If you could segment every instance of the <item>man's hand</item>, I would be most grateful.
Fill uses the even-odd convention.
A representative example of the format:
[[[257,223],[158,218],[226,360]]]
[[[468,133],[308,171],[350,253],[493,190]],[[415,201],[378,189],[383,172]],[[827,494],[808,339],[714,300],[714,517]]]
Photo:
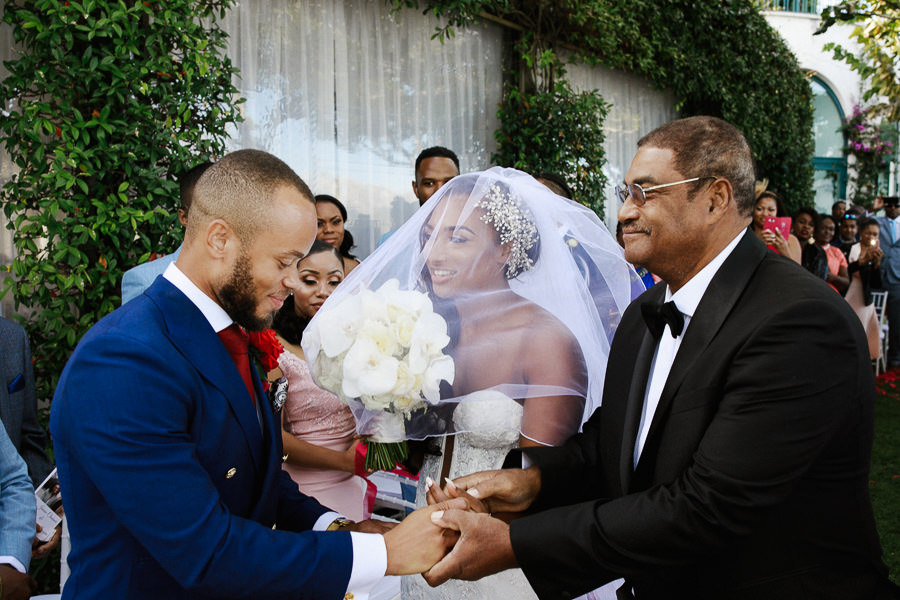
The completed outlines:
[[[465,500],[456,499],[448,502],[421,508],[408,515],[402,522],[391,530],[383,534],[387,550],[387,575],[404,575],[421,573],[429,569],[444,557],[459,537],[456,531],[445,529],[432,522],[431,514],[437,510],[445,510],[450,508],[465,509]]]
[[[451,578],[469,580],[474,580],[500,571],[518,566],[511,544],[508,525],[504,522],[485,514],[478,514],[455,509],[435,512],[430,517],[439,526],[460,532],[459,540],[449,554],[423,575],[430,586],[437,586]]]
[[[45,558],[47,556],[60,544],[62,525],[57,525],[53,535],[50,540],[46,542],[42,542],[36,537],[34,538],[32,546],[32,560]],[[38,533],[42,531],[41,525],[36,524],[36,530]]]
[[[507,469],[481,472],[455,479],[454,483],[456,488],[481,501],[490,513],[511,512],[522,512],[528,509],[540,492],[541,484],[540,471],[535,465],[526,469]]]
[[[36,589],[36,585],[32,578],[26,574],[21,573],[11,566],[7,564],[0,564],[0,581],[2,581],[2,600],[28,600]]]

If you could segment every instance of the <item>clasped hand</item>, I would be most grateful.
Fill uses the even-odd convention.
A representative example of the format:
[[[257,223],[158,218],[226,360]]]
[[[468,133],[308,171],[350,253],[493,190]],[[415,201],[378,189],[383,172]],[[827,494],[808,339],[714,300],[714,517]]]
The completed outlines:
[[[429,480],[427,494],[428,506],[415,512],[402,523],[401,527],[422,511],[427,511],[430,521],[444,532],[444,538],[449,544],[445,551],[433,565],[423,569],[423,576],[430,585],[437,586],[451,578],[473,580],[510,568],[518,566],[510,541],[508,520],[530,507],[540,488],[539,471],[535,468],[524,470],[516,469],[480,472],[448,482],[444,489]]]

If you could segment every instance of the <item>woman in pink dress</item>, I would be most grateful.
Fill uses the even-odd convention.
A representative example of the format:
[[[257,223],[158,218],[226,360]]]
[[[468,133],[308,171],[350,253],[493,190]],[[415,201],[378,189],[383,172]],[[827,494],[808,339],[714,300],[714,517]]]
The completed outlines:
[[[282,411],[284,452],[286,456],[283,467],[291,476],[303,493],[314,497],[322,504],[357,522],[370,517],[371,507],[366,507],[366,480],[354,475],[356,447],[361,441],[355,434],[355,421],[349,408],[334,395],[317,387],[312,379],[300,344],[305,326],[344,277],[343,262],[337,250],[326,242],[316,241],[307,256],[298,262],[300,285],[288,299],[276,316],[272,326],[285,350],[278,357],[279,370],[270,373],[270,381],[284,374],[288,381],[288,394]]]
[[[829,215],[822,214],[818,219],[815,231],[815,243],[824,250],[827,258],[828,270],[825,280],[834,290],[843,295],[847,290],[849,284],[848,265],[847,260],[840,248],[830,245],[835,233],[836,225],[835,220]]]

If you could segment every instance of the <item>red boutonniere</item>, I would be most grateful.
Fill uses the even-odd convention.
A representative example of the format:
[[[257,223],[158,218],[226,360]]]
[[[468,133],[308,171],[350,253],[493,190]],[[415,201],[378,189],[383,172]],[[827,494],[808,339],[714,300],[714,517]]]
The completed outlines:
[[[248,331],[250,345],[259,352],[255,354],[266,373],[278,367],[278,358],[284,350],[283,346],[278,340],[274,331],[269,329],[259,332]]]

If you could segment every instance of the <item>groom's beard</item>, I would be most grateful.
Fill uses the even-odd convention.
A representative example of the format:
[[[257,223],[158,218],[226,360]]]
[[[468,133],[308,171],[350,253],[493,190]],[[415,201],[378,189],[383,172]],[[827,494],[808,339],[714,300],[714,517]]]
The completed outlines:
[[[236,323],[248,331],[261,331],[271,327],[274,312],[262,317],[257,316],[257,307],[256,288],[252,275],[251,262],[248,256],[242,253],[237,259],[228,281],[220,290],[218,295],[221,306]]]

